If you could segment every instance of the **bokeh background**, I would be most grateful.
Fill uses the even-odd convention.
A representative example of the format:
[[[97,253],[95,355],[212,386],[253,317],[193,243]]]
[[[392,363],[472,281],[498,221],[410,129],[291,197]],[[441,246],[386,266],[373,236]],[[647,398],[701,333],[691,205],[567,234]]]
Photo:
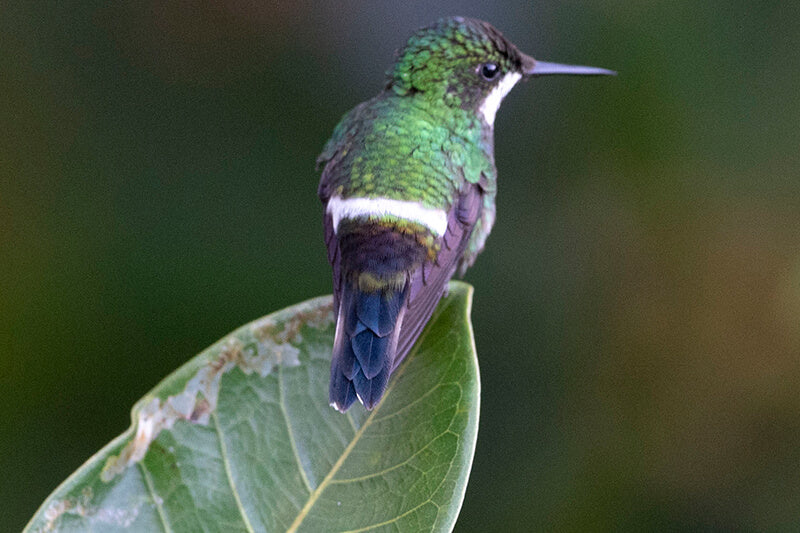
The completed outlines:
[[[148,0],[136,3],[78,2],[3,2],[0,16],[0,531],[19,530],[51,490],[101,446],[128,427],[130,406],[168,373],[225,333],[256,317],[330,290],[316,191],[315,157],[343,112],[379,91],[394,51],[414,29],[445,15],[461,14],[490,20],[525,51],[542,59],[600,66],[620,70],[617,79],[543,78],[513,90],[497,117],[496,138],[499,175],[498,221],[484,254],[466,277],[476,288],[473,317],[483,379],[482,418],[474,468],[457,531],[604,530],[797,530],[800,522],[800,3],[786,2],[656,0],[648,2],[596,1],[285,2]]]

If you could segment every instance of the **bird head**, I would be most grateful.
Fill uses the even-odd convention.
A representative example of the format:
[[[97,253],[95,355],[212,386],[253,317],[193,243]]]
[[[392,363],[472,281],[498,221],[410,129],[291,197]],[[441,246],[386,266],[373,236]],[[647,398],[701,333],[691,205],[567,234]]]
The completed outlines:
[[[523,78],[554,74],[577,75],[614,75],[614,71],[598,68],[538,61],[522,52],[489,23],[471,18],[449,17],[416,31],[397,55],[396,62],[388,72],[387,88],[398,95],[420,98],[430,103],[476,111],[491,126],[494,121],[495,115],[504,96]]]

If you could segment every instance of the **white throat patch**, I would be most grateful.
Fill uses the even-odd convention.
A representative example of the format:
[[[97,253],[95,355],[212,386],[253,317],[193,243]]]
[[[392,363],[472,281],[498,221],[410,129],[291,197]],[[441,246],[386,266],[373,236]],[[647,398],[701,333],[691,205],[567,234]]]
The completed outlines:
[[[343,198],[336,196],[329,198],[327,206],[327,211],[332,217],[334,232],[338,231],[339,224],[342,220],[363,217],[381,218],[387,216],[391,216],[415,222],[427,227],[435,235],[441,237],[447,231],[447,212],[442,209],[427,208],[418,202],[397,200],[386,198]]]
[[[479,109],[488,124],[493,127],[496,114],[503,99],[521,78],[521,74],[516,72],[510,72],[504,75],[504,76],[489,94],[481,105]]]

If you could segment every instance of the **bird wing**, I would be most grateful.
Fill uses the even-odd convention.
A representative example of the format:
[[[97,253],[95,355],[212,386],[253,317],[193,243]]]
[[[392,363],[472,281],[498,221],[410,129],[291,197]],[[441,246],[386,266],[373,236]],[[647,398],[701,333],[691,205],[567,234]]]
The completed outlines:
[[[427,262],[411,275],[410,292],[397,346],[393,369],[403,360],[421,333],[441,298],[445,293],[449,281],[452,277],[469,242],[472,231],[480,216],[483,204],[483,191],[479,184],[467,183],[448,213],[448,225],[445,234],[441,239],[441,248],[435,260]]]
[[[328,260],[332,267],[333,289],[333,306],[335,317],[338,315],[339,303],[341,298],[342,290],[340,259],[340,255],[338,243],[333,224],[332,216],[327,214],[327,209],[323,218],[324,236],[328,254]]]

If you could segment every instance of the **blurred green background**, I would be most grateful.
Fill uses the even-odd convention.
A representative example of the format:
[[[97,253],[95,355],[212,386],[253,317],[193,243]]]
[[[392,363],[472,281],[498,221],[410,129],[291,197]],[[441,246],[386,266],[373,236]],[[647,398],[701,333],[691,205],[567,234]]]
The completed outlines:
[[[616,79],[547,78],[521,85],[507,99],[495,125],[499,176],[498,222],[485,252],[466,278],[476,287],[473,318],[483,380],[481,427],[475,464],[457,531],[602,530],[797,530],[800,521],[800,3],[775,1],[529,2],[284,2],[147,0],[139,3],[5,2],[0,7],[0,385],[0,531],[19,530],[50,491],[95,451],[128,426],[130,406],[173,369],[227,332],[261,315],[330,290],[316,190],[315,158],[343,112],[379,91],[394,51],[414,29],[445,15],[461,14],[490,20],[525,51],[545,60],[596,65],[621,71]]]

